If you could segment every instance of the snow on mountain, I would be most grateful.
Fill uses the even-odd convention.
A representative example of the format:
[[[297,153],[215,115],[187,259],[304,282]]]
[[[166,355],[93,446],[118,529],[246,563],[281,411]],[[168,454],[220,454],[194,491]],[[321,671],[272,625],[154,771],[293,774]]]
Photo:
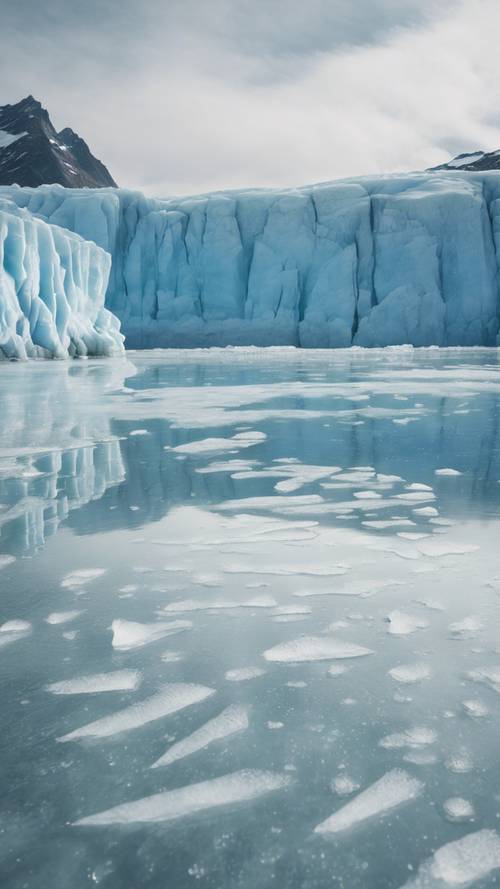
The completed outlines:
[[[492,152],[487,152],[479,151],[461,154],[446,163],[431,169],[431,171],[435,171],[457,169],[461,169],[469,171],[475,171],[500,170],[500,149]]]
[[[110,256],[93,242],[62,228],[47,223],[0,196],[0,358],[50,357],[63,358],[72,355],[93,355],[110,354],[124,348],[118,320],[103,306],[110,268]]]
[[[62,225],[110,252],[113,262],[105,305],[120,318],[128,347],[295,344],[310,347],[379,346],[409,343],[415,345],[495,345],[499,327],[500,215],[500,176],[494,173],[474,174],[455,171],[332,182],[298,189],[241,191],[157,200],[124,190],[67,190],[55,185],[37,189],[3,188],[0,193],[53,224]]]
[[[84,140],[68,128],[57,133],[46,110],[31,95],[16,104],[0,106],[0,184],[7,185],[16,183],[23,186],[37,186],[43,183],[58,183],[69,188],[116,186],[115,182],[104,165],[92,155]]]

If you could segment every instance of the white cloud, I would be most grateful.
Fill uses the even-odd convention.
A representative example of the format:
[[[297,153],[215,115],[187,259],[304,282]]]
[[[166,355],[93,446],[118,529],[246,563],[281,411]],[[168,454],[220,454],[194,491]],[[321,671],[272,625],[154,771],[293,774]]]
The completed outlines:
[[[159,195],[246,186],[291,185],[346,176],[423,168],[443,161],[460,150],[500,148],[499,96],[500,60],[497,47],[500,16],[498,0],[428,5],[434,16],[415,27],[386,29],[384,43],[332,48],[326,40],[314,45],[314,28],[303,45],[287,54],[282,46],[274,64],[269,44],[260,59],[256,40],[243,47],[226,27],[222,40],[215,27],[202,38],[203,28],[175,31],[175,39],[163,45],[160,38],[140,57],[135,51],[132,65],[107,72],[101,58],[99,73],[107,77],[95,91],[89,89],[90,68],[76,81],[59,82],[52,76],[39,95],[62,127],[68,123],[88,138],[92,149],[104,159],[117,181]],[[24,92],[38,92],[32,84]]]

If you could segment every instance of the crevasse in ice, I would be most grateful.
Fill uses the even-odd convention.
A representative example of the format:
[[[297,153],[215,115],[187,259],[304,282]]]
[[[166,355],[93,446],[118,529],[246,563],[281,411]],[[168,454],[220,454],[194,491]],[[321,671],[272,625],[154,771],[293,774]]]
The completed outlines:
[[[112,266],[105,306],[120,318],[129,347],[247,344],[264,345],[292,344],[315,347],[400,345],[495,345],[499,327],[498,273],[500,266],[500,174],[493,172],[479,174],[454,171],[349,180],[285,190],[248,190],[182,198],[152,199],[131,191],[111,189],[66,189],[56,185],[32,189],[13,186],[0,189],[0,195],[52,224],[60,225],[94,242],[112,255]]]

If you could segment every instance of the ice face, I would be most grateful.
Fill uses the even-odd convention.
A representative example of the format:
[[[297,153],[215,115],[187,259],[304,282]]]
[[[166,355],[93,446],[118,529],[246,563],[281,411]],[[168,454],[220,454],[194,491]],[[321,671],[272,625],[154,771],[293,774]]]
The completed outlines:
[[[112,257],[91,240],[86,240],[69,230],[46,222],[19,207],[2,193],[0,197],[0,358],[52,357],[63,358],[69,355],[109,355],[123,350],[123,338],[120,333],[118,319],[104,305]]]
[[[66,190],[54,185],[35,189],[2,187],[3,202],[27,209],[45,221],[76,233],[104,249],[113,258],[106,304],[121,320],[129,347],[292,344],[307,347],[383,346],[410,343],[414,345],[493,345],[498,331],[497,294],[500,177],[497,173],[471,174],[455,170],[450,173],[432,173],[335,182],[298,189],[262,190],[210,194],[203,197],[159,200],[124,190]]]
[[[156,623],[146,624],[120,619],[112,621],[111,629],[113,633],[112,646],[119,651],[126,651],[141,647],[171,635],[175,635],[192,627],[192,623],[186,620],[160,621]]]
[[[113,691],[122,691],[135,690],[139,687],[141,680],[141,675],[139,671],[131,669],[125,669],[106,673],[88,675],[53,683],[46,686],[46,690],[57,695],[92,694]]]
[[[76,826],[97,826],[111,824],[127,824],[170,821],[197,814],[210,809],[254,800],[269,793],[285,788],[294,781],[290,776],[266,771],[248,769],[162,793],[121,805],[95,815],[83,818],[76,822]]]

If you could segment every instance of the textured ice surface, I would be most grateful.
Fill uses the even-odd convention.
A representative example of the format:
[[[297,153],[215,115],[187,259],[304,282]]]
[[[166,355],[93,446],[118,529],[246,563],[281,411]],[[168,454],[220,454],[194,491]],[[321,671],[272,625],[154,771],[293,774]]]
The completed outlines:
[[[405,613],[398,610],[394,610],[388,614],[387,618],[388,624],[388,633],[395,635],[408,635],[413,633],[420,629],[428,627],[428,621],[415,615]]]
[[[395,733],[388,735],[381,739],[380,746],[387,749],[410,748],[418,748],[434,744],[437,740],[437,733],[428,727],[418,727],[413,727],[402,732]]]
[[[500,176],[496,172],[471,174],[455,171],[347,180],[294,189],[243,191],[159,200],[119,189],[68,190],[52,185],[36,189],[5,187],[0,190],[10,208],[14,202],[53,224],[75,231],[113,256],[106,305],[119,316],[131,347],[245,344],[270,345],[299,344],[306,347],[371,346],[410,343],[414,345],[493,345],[498,331],[497,296]]]
[[[248,708],[238,705],[230,705],[217,716],[210,720],[190,735],[174,744],[168,749],[166,753],[153,763],[152,768],[168,765],[191,754],[203,749],[213,742],[229,737],[234,734],[245,730],[248,726]]]
[[[29,635],[32,631],[32,626],[30,622],[20,619],[15,619],[6,622],[0,626],[0,648],[4,647]]]
[[[419,796],[424,786],[421,781],[411,776],[403,770],[395,769],[386,774],[381,778],[316,827],[314,832],[321,833],[334,833],[347,830],[368,819],[376,816],[380,816],[402,804],[410,801]]]
[[[59,612],[54,612],[48,615],[46,619],[45,619],[48,624],[55,625],[59,625],[68,623],[74,620],[84,612],[77,610],[69,610],[71,611]]]
[[[226,680],[233,682],[247,681],[264,675],[266,671],[259,667],[244,667],[240,668],[234,668],[226,672],[225,675]]]
[[[404,885],[404,889],[446,889],[446,887],[466,887],[487,876],[493,871],[500,867],[500,837],[495,830],[483,829],[446,844],[437,850],[434,855],[420,866],[416,877],[411,879]]]
[[[430,667],[424,663],[416,663],[414,664],[400,665],[389,670],[389,675],[398,682],[408,684],[418,682],[428,678],[431,674]]]
[[[64,588],[78,588],[97,579],[106,573],[106,569],[97,568],[93,569],[80,569],[72,572],[64,577],[60,585]]]
[[[279,644],[264,652],[264,657],[267,661],[284,663],[303,662],[321,660],[354,658],[374,654],[371,650],[353,643],[324,636],[302,636],[297,639]]]
[[[500,666],[494,666],[490,667],[479,667],[466,673],[467,678],[475,682],[483,683],[491,688],[498,693],[500,693]]]
[[[443,804],[443,808],[447,817],[453,821],[463,821],[473,819],[474,815],[474,808],[468,800],[460,797],[454,797],[446,800]]]
[[[142,647],[167,636],[174,635],[192,627],[191,621],[179,620],[146,624],[121,619],[117,619],[112,622],[111,628],[113,633],[112,647],[120,652]]]
[[[290,776],[273,772],[255,769],[247,769],[198,783],[186,786],[120,805],[98,814],[80,819],[75,825],[94,826],[110,824],[125,824],[169,821],[192,815],[214,808],[250,801],[290,785],[293,780]]]
[[[124,669],[111,672],[88,675],[53,683],[46,686],[46,690],[56,695],[89,694],[113,691],[137,690],[141,681],[141,675],[139,671],[131,669]]]
[[[63,358],[69,355],[107,355],[123,350],[123,340],[116,317],[104,307],[111,262],[110,256],[93,242],[56,225],[51,225],[21,209],[3,193],[0,197],[0,358],[52,357]]]
[[[205,686],[188,683],[170,683],[148,698],[79,728],[59,738],[58,741],[65,741],[78,740],[82,738],[105,738],[140,727],[148,723],[176,712],[201,701],[214,694],[215,690]]]

